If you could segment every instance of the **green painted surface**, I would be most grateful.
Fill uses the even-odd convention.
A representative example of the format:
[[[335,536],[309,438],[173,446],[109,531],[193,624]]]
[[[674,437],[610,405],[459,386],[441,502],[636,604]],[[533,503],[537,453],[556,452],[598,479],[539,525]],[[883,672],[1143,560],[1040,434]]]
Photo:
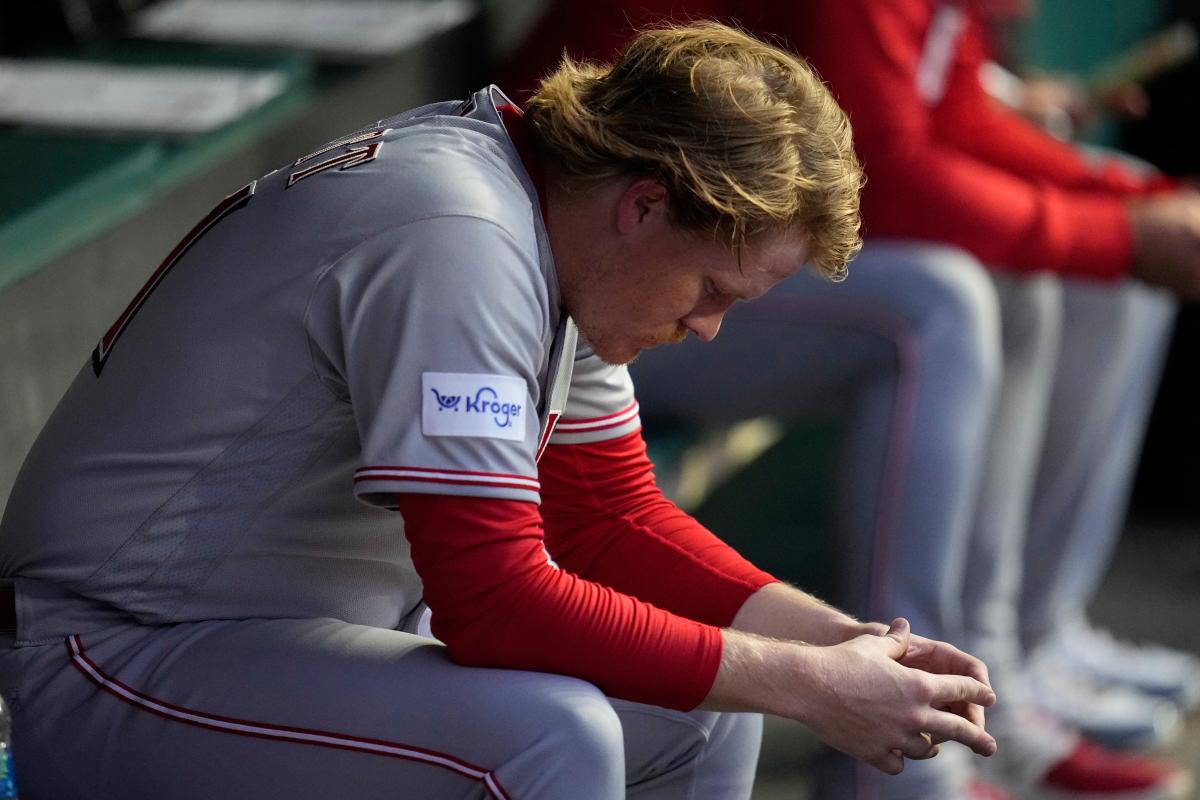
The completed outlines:
[[[0,136],[0,265],[0,287],[21,278],[55,256],[75,248],[129,217],[142,207],[141,188],[166,155],[162,144],[152,141],[105,141],[80,137],[13,133]]]
[[[1028,27],[1022,41],[1024,57],[1029,64],[1047,70],[1087,71],[1104,59],[1115,55],[1157,29],[1165,13],[1165,0],[1041,0],[1036,18]]]
[[[175,65],[268,69],[283,73],[289,81],[284,93],[250,114],[214,132],[189,138],[71,134],[20,130],[0,136],[0,274],[0,289],[139,213],[169,189],[216,163],[302,110],[312,99],[313,60],[295,53],[267,54],[241,49],[226,50],[199,46],[127,42],[73,53],[47,53],[52,57],[72,57],[128,64],[168,63]]]
[[[1049,72],[1067,72],[1086,77],[1092,70],[1106,60],[1114,57],[1161,27],[1166,14],[1166,0],[1040,0],[1036,18],[1026,27],[1020,41],[1022,58],[1028,67]],[[1117,123],[1113,119],[1101,118],[1079,133],[1083,140],[1097,145],[1114,146],[1118,144],[1119,132]]]

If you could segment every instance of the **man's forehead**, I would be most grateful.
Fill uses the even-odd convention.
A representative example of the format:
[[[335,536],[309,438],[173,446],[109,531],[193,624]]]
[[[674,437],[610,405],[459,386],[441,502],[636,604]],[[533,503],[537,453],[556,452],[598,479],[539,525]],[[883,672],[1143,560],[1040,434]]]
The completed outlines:
[[[756,247],[749,245],[743,248],[739,262],[735,265],[734,282],[738,290],[736,294],[743,297],[755,297],[761,295],[777,283],[789,277],[799,271],[808,257],[808,246],[806,238],[795,236],[781,236],[767,242],[759,241]]]
[[[791,230],[757,237],[744,246],[741,253],[742,271],[747,273],[754,272],[773,274],[784,273],[789,274],[807,260],[810,254],[810,242],[808,236],[798,231]]]

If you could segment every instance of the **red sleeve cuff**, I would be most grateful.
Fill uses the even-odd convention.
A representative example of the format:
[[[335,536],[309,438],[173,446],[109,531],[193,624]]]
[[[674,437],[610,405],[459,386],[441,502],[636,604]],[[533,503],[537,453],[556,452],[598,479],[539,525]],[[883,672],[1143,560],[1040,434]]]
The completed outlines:
[[[747,560],[662,495],[656,484],[640,431],[615,439],[584,444],[552,445],[543,456],[539,471],[543,486],[542,507],[549,550],[560,566],[685,617],[716,626],[728,626],[751,594],[776,579]]]
[[[1047,188],[1044,212],[1047,229],[1046,241],[1050,242],[1049,262],[1043,264],[1031,263],[1030,268],[1050,268],[1070,277],[1110,280],[1126,276],[1132,261],[1133,245],[1131,225],[1125,201],[1114,197],[1062,192]]]

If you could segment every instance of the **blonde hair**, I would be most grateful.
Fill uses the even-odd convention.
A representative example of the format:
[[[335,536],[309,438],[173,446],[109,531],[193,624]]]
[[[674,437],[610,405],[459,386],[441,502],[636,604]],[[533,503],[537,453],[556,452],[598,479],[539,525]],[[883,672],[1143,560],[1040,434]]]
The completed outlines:
[[[629,174],[655,177],[667,188],[673,222],[688,230],[710,229],[737,251],[756,233],[799,226],[811,242],[810,260],[822,274],[835,279],[844,277],[847,264],[860,247],[859,193],[863,176],[853,150],[849,120],[822,83],[802,60],[739,31],[713,22],[645,29],[624,48],[612,66],[575,62],[565,56],[556,71],[544,79],[526,107],[538,144],[570,181],[593,182]]]

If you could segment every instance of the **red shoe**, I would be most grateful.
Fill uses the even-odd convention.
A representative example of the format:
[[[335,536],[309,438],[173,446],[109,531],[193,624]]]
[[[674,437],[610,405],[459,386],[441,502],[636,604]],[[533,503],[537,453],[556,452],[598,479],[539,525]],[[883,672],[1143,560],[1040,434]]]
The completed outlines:
[[[1172,763],[1152,758],[1115,752],[1080,739],[1072,751],[1054,765],[1040,782],[1038,800],[1183,800],[1190,796],[1193,783],[1190,772]]]

